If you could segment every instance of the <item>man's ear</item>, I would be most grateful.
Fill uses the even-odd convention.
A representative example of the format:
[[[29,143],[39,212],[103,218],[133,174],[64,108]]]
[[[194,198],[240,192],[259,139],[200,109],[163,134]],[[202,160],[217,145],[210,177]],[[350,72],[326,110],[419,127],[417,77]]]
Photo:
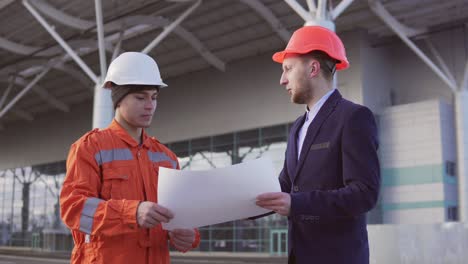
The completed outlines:
[[[313,59],[309,61],[308,65],[309,73],[309,77],[315,77],[319,75],[320,73],[320,63],[316,60]]]

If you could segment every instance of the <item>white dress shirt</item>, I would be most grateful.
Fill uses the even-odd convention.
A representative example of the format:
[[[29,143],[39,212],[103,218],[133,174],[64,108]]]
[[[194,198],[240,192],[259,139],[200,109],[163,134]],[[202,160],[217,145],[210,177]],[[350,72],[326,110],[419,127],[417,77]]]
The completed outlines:
[[[314,119],[321,108],[326,101],[330,96],[336,89],[332,89],[332,90],[328,92],[319,100],[315,103],[311,109],[308,109],[308,106],[306,106],[306,118],[303,125],[299,131],[297,138],[297,147],[298,151],[297,155],[298,161],[300,156],[304,140],[307,134],[307,129],[308,131],[309,126]]]

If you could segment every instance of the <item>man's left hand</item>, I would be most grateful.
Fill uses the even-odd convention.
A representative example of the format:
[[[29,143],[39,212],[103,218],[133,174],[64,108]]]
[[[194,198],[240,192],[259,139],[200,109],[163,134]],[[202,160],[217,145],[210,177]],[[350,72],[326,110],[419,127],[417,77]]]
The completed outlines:
[[[291,198],[290,194],[282,192],[275,192],[273,193],[265,193],[258,196],[257,197],[256,205],[257,205],[263,208],[274,211],[279,214],[285,216],[289,216],[291,204]]]
[[[193,244],[195,240],[195,230],[191,229],[175,229],[171,231],[169,231],[169,236],[174,247],[180,251],[185,252],[191,249]]]

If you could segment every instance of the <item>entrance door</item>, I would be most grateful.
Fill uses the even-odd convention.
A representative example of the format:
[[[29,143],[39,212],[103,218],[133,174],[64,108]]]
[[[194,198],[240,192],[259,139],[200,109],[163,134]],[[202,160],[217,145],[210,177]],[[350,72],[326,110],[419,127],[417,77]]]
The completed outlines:
[[[270,254],[275,255],[287,255],[288,235],[288,233],[286,229],[273,229],[275,230],[270,230]]]

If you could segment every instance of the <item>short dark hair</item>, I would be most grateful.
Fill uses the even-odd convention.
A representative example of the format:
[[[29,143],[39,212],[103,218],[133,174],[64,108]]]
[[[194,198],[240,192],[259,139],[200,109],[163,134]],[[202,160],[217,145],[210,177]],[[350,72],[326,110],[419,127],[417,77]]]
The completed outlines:
[[[329,81],[332,81],[334,74],[336,70],[336,65],[339,61],[330,57],[326,52],[320,51],[315,50],[308,53],[303,56],[303,57],[317,60],[320,64],[321,71],[325,79]]]

